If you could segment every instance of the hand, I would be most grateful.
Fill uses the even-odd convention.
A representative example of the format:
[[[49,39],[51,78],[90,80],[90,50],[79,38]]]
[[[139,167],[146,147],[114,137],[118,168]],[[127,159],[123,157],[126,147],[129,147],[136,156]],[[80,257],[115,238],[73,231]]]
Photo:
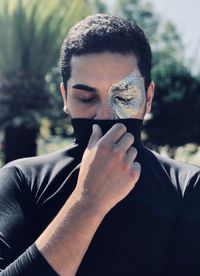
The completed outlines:
[[[126,127],[121,123],[116,124],[102,137],[101,128],[97,125],[93,125],[93,132],[91,136],[87,147],[84,153],[81,166],[76,189],[76,191],[81,197],[92,202],[92,207],[96,208],[102,212],[107,212],[120,201],[127,196],[129,192],[133,189],[140,176],[141,167],[139,163],[134,161],[136,157],[137,153],[136,149],[132,145],[134,141],[134,138],[132,134],[127,132]]]

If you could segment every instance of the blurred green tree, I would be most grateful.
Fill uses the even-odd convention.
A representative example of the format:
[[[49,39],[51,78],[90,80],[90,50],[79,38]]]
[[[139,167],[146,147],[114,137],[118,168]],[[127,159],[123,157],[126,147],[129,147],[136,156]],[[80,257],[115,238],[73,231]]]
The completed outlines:
[[[106,13],[108,12],[108,8],[106,4],[101,0],[91,0],[91,4],[93,7],[93,13]]]
[[[152,3],[149,2],[145,3],[139,0],[117,0],[113,8],[113,12],[114,14],[135,22],[144,29],[147,36],[151,38],[152,43],[157,41],[157,36],[159,25],[159,17],[154,11]]]
[[[60,45],[70,26],[88,13],[89,6],[87,1],[81,0],[67,1],[69,0],[44,0],[40,1],[34,0],[1,0],[0,5],[0,127],[5,131],[4,148],[5,162],[18,158],[36,155],[36,139],[39,129],[41,116],[50,106],[49,96],[46,85],[45,76],[56,64],[58,59]]]
[[[72,130],[70,117],[63,111],[63,100],[60,91],[59,87],[62,80],[59,66],[53,68],[52,69],[46,76],[46,80],[49,88],[50,98],[50,102],[51,108],[49,109],[48,110],[46,114],[48,119],[50,123],[50,134],[53,135],[58,135],[63,137],[64,138],[69,137],[73,135],[73,130]]]
[[[174,157],[177,147],[182,146],[188,143],[194,143],[199,144],[200,138],[200,118],[199,114],[200,98],[200,80],[192,75],[188,69],[178,62],[170,62],[169,57],[164,53],[160,53],[160,58],[164,61],[154,66],[153,77],[156,84],[156,92],[154,98],[154,103],[152,107],[152,115],[151,119],[146,121],[145,126],[145,130],[147,133],[147,141],[152,144],[154,148],[161,146],[168,145],[170,148],[169,152],[171,157]]]

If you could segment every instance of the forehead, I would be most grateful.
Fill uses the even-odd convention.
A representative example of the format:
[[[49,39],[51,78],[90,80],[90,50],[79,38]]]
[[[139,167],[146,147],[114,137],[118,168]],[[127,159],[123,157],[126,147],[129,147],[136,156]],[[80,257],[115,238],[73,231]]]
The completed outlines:
[[[127,55],[116,53],[104,52],[102,53],[85,54],[78,56],[73,56],[71,62],[71,74],[70,81],[74,83],[76,82],[83,83],[88,83],[91,85],[99,83],[106,83],[111,84],[119,81],[128,75],[136,69],[138,69],[137,59],[134,54],[127,54]]]

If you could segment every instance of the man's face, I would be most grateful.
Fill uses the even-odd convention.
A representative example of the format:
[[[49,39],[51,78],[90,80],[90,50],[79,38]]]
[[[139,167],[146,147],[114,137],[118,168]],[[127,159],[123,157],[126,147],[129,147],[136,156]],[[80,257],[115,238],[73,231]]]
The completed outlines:
[[[146,94],[143,80],[137,65],[137,58],[132,54],[126,55],[115,53],[104,52],[102,53],[81,55],[72,57],[71,64],[71,76],[67,84],[67,90],[65,94],[63,83],[61,86],[61,90],[64,101],[64,110],[73,118],[107,119],[119,119],[128,118],[143,119],[146,112],[150,111],[152,102],[154,85],[151,83]]]

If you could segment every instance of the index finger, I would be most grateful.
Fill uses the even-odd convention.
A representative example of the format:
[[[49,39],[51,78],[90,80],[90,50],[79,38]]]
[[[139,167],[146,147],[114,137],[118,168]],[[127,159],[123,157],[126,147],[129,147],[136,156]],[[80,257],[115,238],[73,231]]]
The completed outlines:
[[[123,135],[127,132],[127,129],[125,125],[121,123],[117,123],[109,130],[108,131],[100,140],[106,140],[107,142],[116,143],[122,136]]]

